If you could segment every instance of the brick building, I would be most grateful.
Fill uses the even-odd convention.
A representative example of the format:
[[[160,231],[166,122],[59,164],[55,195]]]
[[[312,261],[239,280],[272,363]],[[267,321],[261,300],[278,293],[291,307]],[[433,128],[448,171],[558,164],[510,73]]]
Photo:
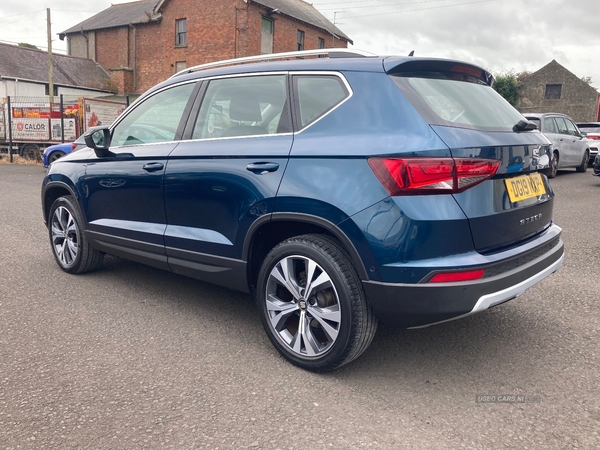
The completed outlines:
[[[119,93],[140,93],[182,69],[196,65],[218,60],[269,53],[323,48],[346,47],[352,41],[312,6],[302,0],[143,0],[130,3],[116,4],[60,34],[61,39],[67,39],[67,50],[69,55],[90,58],[102,65],[111,75],[112,88]]]
[[[600,96],[598,91],[554,60],[548,64],[525,78],[519,84],[519,99],[516,107],[521,113],[534,112],[554,112],[567,114],[577,122],[599,121]]]

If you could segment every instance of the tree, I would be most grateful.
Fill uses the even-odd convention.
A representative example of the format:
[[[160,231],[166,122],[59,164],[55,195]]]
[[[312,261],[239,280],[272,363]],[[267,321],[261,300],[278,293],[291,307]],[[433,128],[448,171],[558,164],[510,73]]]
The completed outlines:
[[[592,84],[593,82],[591,77],[589,76],[583,76],[585,77],[581,77],[581,80],[588,84],[588,85],[592,86]]]
[[[504,98],[513,106],[516,106],[519,97],[518,92],[518,84],[516,75],[512,72],[507,72],[505,73],[495,74],[495,81],[492,87]]]
[[[17,44],[19,47],[33,49],[38,50],[40,49],[36,46],[32,44],[26,43],[19,43]]]

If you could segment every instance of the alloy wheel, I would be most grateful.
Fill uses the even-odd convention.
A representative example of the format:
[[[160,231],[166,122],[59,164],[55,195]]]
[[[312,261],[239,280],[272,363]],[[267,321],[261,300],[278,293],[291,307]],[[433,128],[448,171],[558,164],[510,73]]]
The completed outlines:
[[[329,351],[337,339],[341,323],[341,317],[339,296],[329,275],[313,260],[307,257],[295,255],[283,258],[271,269],[266,288],[266,310],[270,324],[282,342],[296,355],[307,358],[322,356]]]
[[[74,263],[78,253],[79,231],[74,218],[67,208],[59,206],[54,212],[52,219],[51,226],[52,243],[53,249],[57,257],[63,266],[68,267]]]

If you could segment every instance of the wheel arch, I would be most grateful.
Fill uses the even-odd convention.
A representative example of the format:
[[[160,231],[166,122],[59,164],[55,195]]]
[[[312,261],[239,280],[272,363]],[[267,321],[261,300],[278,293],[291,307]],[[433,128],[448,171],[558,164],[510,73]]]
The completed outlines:
[[[369,279],[365,266],[355,246],[345,233],[337,225],[321,217],[300,213],[275,213],[271,216],[265,216],[254,223],[249,230],[243,246],[243,259],[247,261],[248,279],[250,291],[255,287],[262,262],[271,249],[284,240],[296,236],[307,234],[320,234],[328,236],[338,242],[347,252],[359,276],[363,280]]]
[[[48,217],[53,203],[59,198],[63,196],[70,195],[74,196],[76,198],[78,197],[72,188],[67,184],[63,182],[53,182],[46,185],[43,190],[42,195],[42,203],[44,222],[47,226],[48,221]]]

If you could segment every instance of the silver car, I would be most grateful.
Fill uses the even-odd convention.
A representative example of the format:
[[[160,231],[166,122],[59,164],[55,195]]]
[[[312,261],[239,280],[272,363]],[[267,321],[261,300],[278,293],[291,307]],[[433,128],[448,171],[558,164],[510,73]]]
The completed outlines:
[[[557,113],[525,113],[525,118],[537,125],[539,130],[552,142],[552,155],[550,167],[547,173],[548,178],[553,178],[559,169],[570,168],[575,168],[577,172],[586,172],[590,155],[589,143],[569,116]]]

